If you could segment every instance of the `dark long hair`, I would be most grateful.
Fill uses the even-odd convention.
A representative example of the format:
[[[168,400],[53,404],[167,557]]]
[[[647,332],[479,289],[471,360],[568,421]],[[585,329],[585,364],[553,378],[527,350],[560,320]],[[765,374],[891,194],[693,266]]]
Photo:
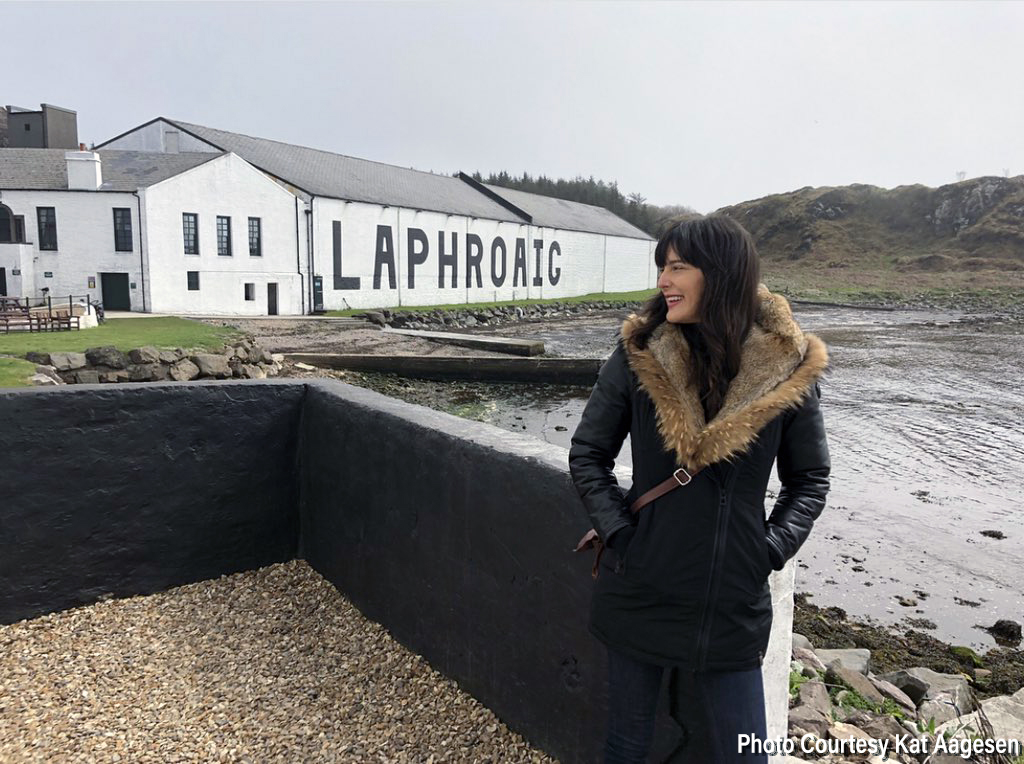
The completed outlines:
[[[752,237],[739,223],[724,215],[711,215],[685,219],[671,224],[659,239],[655,251],[655,260],[660,272],[665,267],[669,249],[675,250],[681,260],[701,270],[705,279],[698,309],[698,323],[677,325],[691,349],[690,380],[699,391],[706,418],[710,420],[720,410],[729,384],[739,371],[742,345],[757,315],[758,307],[757,289],[760,279],[760,263]],[[639,312],[644,321],[630,339],[639,350],[645,348],[654,329],[666,321],[667,307],[664,297],[659,293],[651,298]]]

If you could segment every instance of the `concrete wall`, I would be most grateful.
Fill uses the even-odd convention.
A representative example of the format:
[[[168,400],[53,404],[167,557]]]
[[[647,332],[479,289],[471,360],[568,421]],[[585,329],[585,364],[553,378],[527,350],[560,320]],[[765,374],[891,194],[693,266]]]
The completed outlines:
[[[295,554],[298,537],[295,491],[296,446],[303,391],[302,385],[248,384],[81,386],[71,390],[0,391],[0,487],[4,497],[0,510],[0,624],[92,602],[105,595],[119,597],[143,594],[291,559]]]
[[[3,191],[3,201],[15,215],[24,215],[26,245],[31,248],[34,261],[33,274],[23,267],[19,296],[38,296],[42,287],[49,287],[51,296],[84,295],[97,300],[102,299],[100,272],[127,273],[131,284],[136,286],[130,290],[132,310],[143,310],[143,280],[137,200],[132,193],[88,191]],[[38,247],[37,207],[55,207],[58,250],[41,252]],[[132,216],[133,252],[115,252],[113,208],[129,208]],[[90,276],[95,280],[95,288],[88,287]],[[9,269],[7,285],[11,285]]]
[[[266,315],[268,311],[267,284],[277,283],[279,315],[302,314],[306,247],[304,206],[295,196],[238,157],[230,153],[142,190],[148,270],[149,311],[164,313],[240,315]],[[198,213],[199,255],[184,254],[182,213]],[[232,256],[218,256],[216,216],[231,217]],[[248,245],[248,217],[260,217],[262,228],[262,257],[250,257]],[[187,289],[187,271],[200,272],[200,290],[191,292]],[[255,301],[244,300],[245,283],[255,284]]]

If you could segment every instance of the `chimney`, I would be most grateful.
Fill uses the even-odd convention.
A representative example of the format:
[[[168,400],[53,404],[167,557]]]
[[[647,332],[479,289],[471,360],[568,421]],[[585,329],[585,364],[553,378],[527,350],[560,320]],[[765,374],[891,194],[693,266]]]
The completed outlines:
[[[97,152],[83,151],[67,151],[65,154],[67,167],[68,185],[68,190],[85,190],[96,191],[102,184],[102,173],[100,156]]]

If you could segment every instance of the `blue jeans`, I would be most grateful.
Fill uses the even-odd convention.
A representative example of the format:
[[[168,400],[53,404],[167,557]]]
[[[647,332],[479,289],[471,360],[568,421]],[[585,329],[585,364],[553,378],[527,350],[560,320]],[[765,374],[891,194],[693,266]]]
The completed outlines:
[[[766,738],[763,685],[760,667],[748,670],[725,672],[689,672],[671,667],[669,679],[670,716],[681,726],[682,738],[665,762],[673,764],[688,762],[703,764],[767,764],[767,756],[750,752],[738,753],[738,736],[743,733],[752,734],[762,741]],[[656,714],[664,667],[641,662],[609,648],[609,719],[604,764],[644,764],[652,743]]]

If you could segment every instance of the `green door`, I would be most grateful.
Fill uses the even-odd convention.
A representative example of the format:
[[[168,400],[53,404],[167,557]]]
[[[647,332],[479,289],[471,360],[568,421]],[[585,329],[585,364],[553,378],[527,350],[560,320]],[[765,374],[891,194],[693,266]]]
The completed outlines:
[[[104,311],[131,311],[131,306],[129,283],[129,275],[125,273],[100,273],[102,300]]]

